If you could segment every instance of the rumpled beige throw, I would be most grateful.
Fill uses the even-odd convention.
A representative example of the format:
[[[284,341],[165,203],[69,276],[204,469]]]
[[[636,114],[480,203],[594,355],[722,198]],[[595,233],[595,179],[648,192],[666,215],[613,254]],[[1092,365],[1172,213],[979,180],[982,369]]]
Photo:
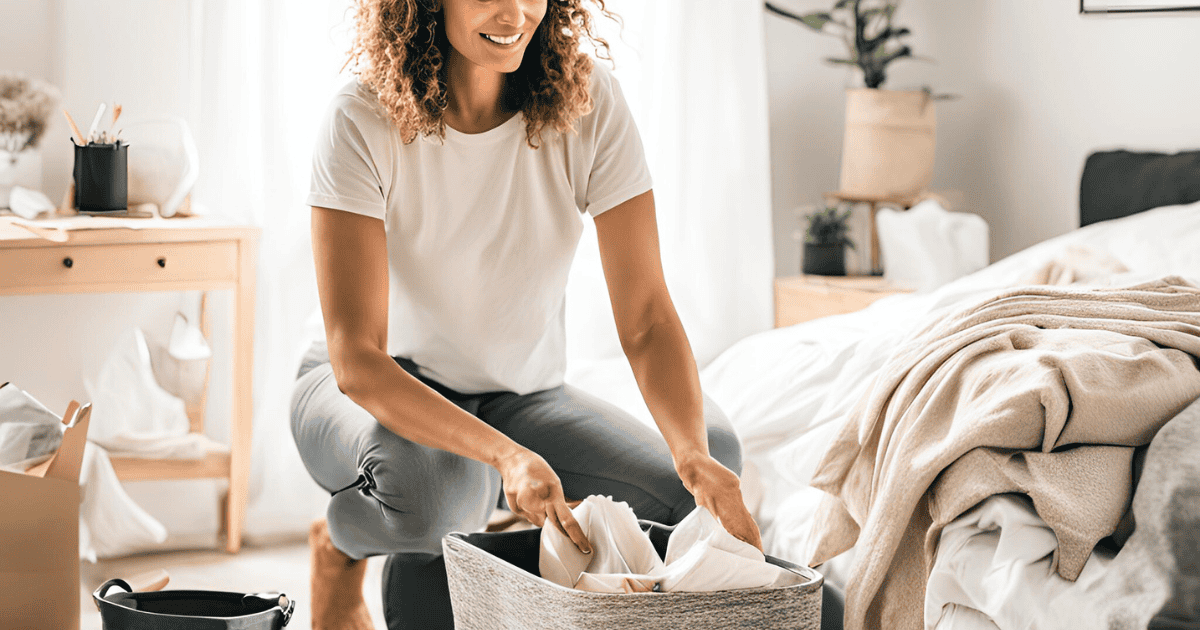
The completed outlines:
[[[1006,492],[1028,493],[1041,517],[1053,528],[1060,544],[1055,560],[1059,575],[1074,580],[1097,541],[1111,533],[1130,504],[1132,447],[1148,444],[1161,426],[1200,395],[1200,287],[1175,276],[1121,288],[1029,286],[1005,291],[971,308],[942,315],[899,347],[820,462],[812,485],[827,493],[814,522],[812,565],[818,565],[857,544],[856,559],[846,593],[845,628],[922,628],[924,591],[942,526],[989,495]]]

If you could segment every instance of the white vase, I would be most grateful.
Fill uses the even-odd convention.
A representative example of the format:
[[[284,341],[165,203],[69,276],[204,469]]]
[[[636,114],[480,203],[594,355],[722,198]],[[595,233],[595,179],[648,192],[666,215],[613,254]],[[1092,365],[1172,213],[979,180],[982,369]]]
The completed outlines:
[[[0,208],[9,208],[10,193],[14,185],[40,191],[42,187],[42,158],[40,149],[30,148],[16,153],[0,150]]]

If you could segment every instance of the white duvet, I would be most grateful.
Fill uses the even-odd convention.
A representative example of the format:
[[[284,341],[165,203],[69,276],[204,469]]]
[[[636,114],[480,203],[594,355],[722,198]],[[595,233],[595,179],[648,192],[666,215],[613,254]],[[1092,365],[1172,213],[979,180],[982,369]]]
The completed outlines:
[[[983,297],[986,293],[1025,282],[1031,275],[1069,253],[1090,252],[1100,258],[1119,261],[1129,271],[1088,279],[1094,283],[1117,284],[1173,274],[1200,281],[1200,203],[1183,206],[1169,206],[1082,228],[1036,245],[929,293],[898,295],[881,300],[861,311],[762,332],[737,342],[701,371],[702,388],[726,411],[742,439],[744,460],[743,486],[762,530],[765,553],[800,564],[808,561],[807,539],[810,521],[822,493],[807,485],[827,444],[858,398],[862,397],[890,353],[916,325],[936,310]],[[994,620],[972,607],[985,605],[965,595],[958,597],[946,593],[978,593],[979,565],[985,563],[999,567],[1014,560],[997,553],[995,544],[959,544],[952,558],[938,556],[939,585],[952,585],[932,592],[948,613],[940,616],[927,610],[929,628],[1008,628],[1006,619],[1030,619],[1026,614]],[[592,365],[568,375],[568,380],[590,391],[603,391],[607,398],[650,424],[651,420],[627,365],[614,362],[608,365]],[[826,578],[835,584],[841,582],[854,550],[822,566]],[[1013,583],[1005,592],[1026,594],[1039,592]],[[1028,579],[1032,573],[1011,572],[1012,580]],[[973,533],[986,538],[989,530],[978,527]],[[992,611],[1002,609],[992,597]],[[1033,611],[1036,604],[1019,604]]]

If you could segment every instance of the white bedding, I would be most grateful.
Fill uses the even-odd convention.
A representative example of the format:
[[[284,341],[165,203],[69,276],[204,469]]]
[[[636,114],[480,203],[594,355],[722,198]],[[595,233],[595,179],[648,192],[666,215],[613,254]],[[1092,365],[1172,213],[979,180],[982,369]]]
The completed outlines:
[[[925,604],[925,627],[930,629],[979,630],[1053,627],[1054,607],[1086,605],[1088,591],[1100,581],[1115,555],[1115,551],[1101,546],[1095,550],[1074,583],[1063,578],[1051,567],[1051,556],[1058,544],[1054,532],[1036,513],[1030,500],[1021,495],[1001,494],[987,499],[949,524],[941,534],[937,557],[927,585]]]
[[[1200,281],[1200,203],[1156,209],[1118,220],[1091,225],[1034,246],[929,293],[891,296],[861,311],[763,332],[740,340],[700,371],[703,388],[728,414],[744,443],[743,485],[762,531],[767,554],[802,564],[810,559],[806,545],[810,520],[822,493],[807,486],[814,468],[846,414],[867,389],[892,350],[914,326],[935,311],[981,297],[990,292],[1025,282],[1032,274],[1069,252],[1090,251],[1098,256],[1115,258],[1130,271],[1096,278],[1096,283],[1117,284],[1174,274]],[[627,364],[588,365],[568,374],[568,381],[604,396],[652,425]],[[937,627],[943,629],[998,627],[976,610],[947,601],[951,608]],[[853,550],[821,567],[831,583],[841,582]],[[964,583],[972,578],[966,570],[958,572]]]

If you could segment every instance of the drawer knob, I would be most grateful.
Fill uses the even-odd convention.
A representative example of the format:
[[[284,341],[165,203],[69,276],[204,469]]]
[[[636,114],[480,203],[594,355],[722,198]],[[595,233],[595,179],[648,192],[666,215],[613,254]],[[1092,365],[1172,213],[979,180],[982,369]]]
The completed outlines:
[[[157,263],[160,267],[161,268],[165,268],[166,262],[166,258],[164,257],[160,257],[157,259]]]
[[[62,262],[65,267],[70,268],[73,266],[73,259],[70,257],[65,257]]]

